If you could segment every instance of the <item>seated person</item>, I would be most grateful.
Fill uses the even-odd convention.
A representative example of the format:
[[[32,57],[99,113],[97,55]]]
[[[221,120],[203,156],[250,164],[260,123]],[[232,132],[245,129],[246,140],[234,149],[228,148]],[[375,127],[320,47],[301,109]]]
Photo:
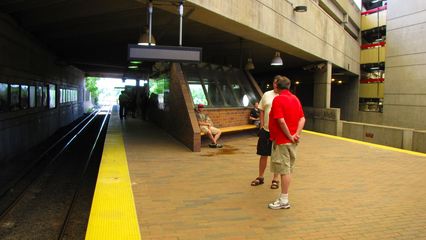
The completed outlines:
[[[258,102],[255,102],[254,107],[251,111],[250,114],[249,118],[251,123],[255,125],[259,128],[260,124],[260,111],[258,107]]]
[[[220,129],[214,127],[212,122],[210,118],[205,114],[203,112],[204,106],[203,104],[199,104],[197,105],[196,114],[197,118],[200,128],[201,131],[208,136],[212,143],[209,144],[209,147],[214,148],[222,148],[223,146],[222,144],[218,144],[217,141],[220,137],[221,133]]]

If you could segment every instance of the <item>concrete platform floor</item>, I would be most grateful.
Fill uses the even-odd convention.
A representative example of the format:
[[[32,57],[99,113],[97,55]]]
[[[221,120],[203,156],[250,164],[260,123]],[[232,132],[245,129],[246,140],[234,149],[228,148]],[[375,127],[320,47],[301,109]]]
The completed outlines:
[[[122,122],[122,127],[142,239],[181,239],[266,239],[426,239],[426,158],[345,141],[304,133],[299,147],[296,168],[290,190],[290,201],[292,208],[287,210],[269,210],[266,205],[278,196],[280,190],[273,190],[269,188],[271,176],[268,165],[265,184],[255,187],[250,186],[250,182],[257,176],[258,157],[255,153],[257,138],[253,133],[224,136],[223,141],[225,148],[221,149],[210,149],[205,145],[200,152],[192,152],[180,143],[152,124],[135,119],[128,119]],[[113,117],[111,124],[120,124],[118,119]]]

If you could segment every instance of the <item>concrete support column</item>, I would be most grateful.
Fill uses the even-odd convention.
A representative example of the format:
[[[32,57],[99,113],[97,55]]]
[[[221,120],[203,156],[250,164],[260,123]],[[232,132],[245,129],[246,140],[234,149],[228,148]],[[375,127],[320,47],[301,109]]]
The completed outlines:
[[[314,99],[313,106],[317,108],[330,108],[331,96],[331,81],[332,69],[332,65],[330,62],[326,62],[317,65],[317,70],[314,74]]]

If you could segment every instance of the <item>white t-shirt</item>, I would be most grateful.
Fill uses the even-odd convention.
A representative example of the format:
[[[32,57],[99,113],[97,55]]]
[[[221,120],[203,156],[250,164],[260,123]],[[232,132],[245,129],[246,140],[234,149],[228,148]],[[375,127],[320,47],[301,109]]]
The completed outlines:
[[[259,103],[259,107],[258,108],[263,111],[264,111],[264,124],[263,128],[267,131],[269,132],[269,114],[272,106],[272,102],[276,95],[277,97],[279,94],[274,92],[274,90],[271,90],[264,93]]]

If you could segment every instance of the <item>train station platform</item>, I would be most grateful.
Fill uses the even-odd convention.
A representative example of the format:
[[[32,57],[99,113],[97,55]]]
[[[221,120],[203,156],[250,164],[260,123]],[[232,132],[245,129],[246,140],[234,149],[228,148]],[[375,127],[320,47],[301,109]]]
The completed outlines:
[[[271,173],[268,166],[264,184],[254,187],[249,184],[257,175],[259,157],[255,154],[257,139],[254,133],[241,133],[223,136],[220,142],[224,144],[223,149],[211,149],[204,143],[200,152],[193,152],[153,124],[130,118],[120,121],[117,114],[113,112],[109,125],[108,135],[118,132],[122,136],[128,168],[132,198],[128,201],[134,201],[134,207],[129,210],[137,212],[130,221],[137,221],[136,230],[144,240],[191,239],[324,239],[426,239],[426,183],[425,179],[426,155],[372,144],[305,131],[298,149],[298,157],[289,196],[292,209],[272,210],[267,208],[267,204],[277,198],[280,190],[270,190]],[[91,214],[91,222],[96,217],[105,222],[108,214]],[[120,143],[116,142],[110,146],[117,148]],[[95,198],[106,199],[96,193]],[[88,235],[92,226],[89,220]],[[97,204],[95,199],[92,208]]]

